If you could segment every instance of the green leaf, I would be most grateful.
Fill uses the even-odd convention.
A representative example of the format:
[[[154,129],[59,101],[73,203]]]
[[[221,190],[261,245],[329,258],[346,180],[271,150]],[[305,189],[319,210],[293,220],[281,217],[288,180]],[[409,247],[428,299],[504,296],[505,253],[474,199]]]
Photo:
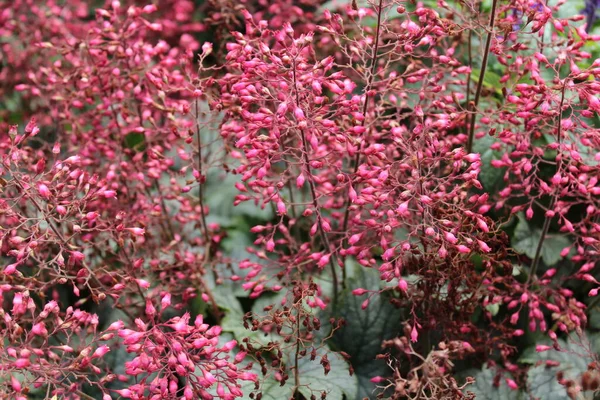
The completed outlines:
[[[527,255],[529,258],[534,259],[538,244],[541,238],[542,229],[532,229],[529,225],[522,213],[518,213],[518,219],[519,221],[515,229],[512,239],[512,246],[516,252]],[[567,237],[547,234],[544,240],[541,251],[541,257],[546,265],[551,266],[557,263],[561,258],[560,252],[571,244]]]
[[[586,347],[594,347],[589,342],[587,337],[583,336],[582,343],[577,343],[567,342],[561,339],[557,340],[561,350],[558,351],[553,348],[543,352],[536,352],[535,347],[527,348],[519,361],[528,364],[534,364],[529,370],[527,376],[527,385],[533,399],[554,400],[569,399],[565,387],[558,382],[556,375],[558,371],[562,372],[565,379],[572,379],[577,381],[583,372],[587,371],[587,365],[593,361],[590,353],[594,353],[594,349],[586,349]],[[555,361],[561,363],[555,367],[547,367],[545,363],[537,364],[548,360]],[[594,398],[584,395],[582,399],[589,399]],[[552,345],[548,341],[547,345]]]
[[[492,316],[496,316],[498,314],[500,307],[501,306],[497,303],[489,303],[485,308],[489,311]]]
[[[501,77],[493,71],[486,69],[485,74],[483,80],[483,87],[498,94],[502,95],[501,89],[503,86],[500,82]],[[481,69],[473,69],[471,74],[471,78],[474,82],[478,83],[481,72]]]
[[[359,288],[376,291],[380,290],[380,279],[378,271],[363,267],[349,257],[346,261],[347,274],[353,277],[348,280],[348,288],[340,294],[337,310],[337,315],[345,320],[345,325],[335,333],[332,339],[332,343],[336,349],[344,351],[351,356],[350,361],[358,378],[359,388],[357,395],[349,400],[355,399],[372,398],[375,385],[369,380],[374,376],[387,374],[391,372],[384,361],[375,358],[381,351],[381,341],[397,336],[400,332],[400,311],[391,305],[383,295],[372,296],[368,308],[362,310],[361,305],[366,296],[354,296],[350,291]]]
[[[356,398],[358,382],[355,376],[350,376],[348,364],[339,353],[332,352],[325,346],[317,351],[317,357],[312,362],[308,355],[298,360],[299,382],[298,391],[308,400],[313,393],[319,399],[322,392],[327,392],[327,400],[339,400]],[[262,379],[259,391],[254,389],[254,383],[247,382],[242,385],[243,399],[250,399],[250,393],[262,392],[262,399],[277,400],[293,399],[295,386],[293,370],[291,370],[289,379],[282,386],[271,374]],[[327,354],[331,369],[326,376],[323,367],[320,363],[323,354]],[[286,354],[287,365],[294,365],[294,353]],[[261,376],[259,367],[255,364],[252,371]]]
[[[255,386],[254,382],[244,382],[241,389],[244,394],[242,398],[244,400],[250,399],[250,393],[262,393],[262,400],[284,400],[292,398],[293,394],[293,383],[292,379],[288,379],[283,386],[276,380],[270,375],[262,380],[259,390],[255,390]],[[256,373],[260,378],[260,370],[253,368],[253,372]]]
[[[481,169],[479,175],[479,179],[485,189],[489,191],[499,186],[502,182],[505,169],[503,168],[496,168],[491,165],[491,161],[495,159],[500,159],[499,153],[491,149],[492,144],[497,140],[489,135],[485,135],[484,137],[475,140],[473,144],[473,151],[480,154],[481,160]]]
[[[231,174],[223,174],[215,171],[208,174],[205,192],[205,201],[209,208],[210,212],[207,218],[208,222],[215,222],[225,226],[230,226],[237,227],[239,221],[233,217],[239,216],[264,221],[270,220],[273,216],[273,211],[268,203],[267,206],[257,205],[252,201],[243,202],[236,206],[233,205],[233,200],[240,192],[235,187],[235,183],[241,180],[239,177]]]
[[[505,379],[500,379],[498,387],[494,385],[494,380],[496,372],[492,369],[486,367],[479,371],[472,371],[466,374],[475,377],[475,382],[464,389],[465,393],[472,392],[475,396],[476,400],[518,400],[523,398],[521,391],[511,389],[507,384]]]
[[[596,306],[588,310],[589,317],[588,318],[589,327],[593,328],[594,329],[600,329],[600,307]]]
[[[312,394],[327,392],[327,400],[343,400],[345,395],[347,399],[353,399],[357,398],[358,390],[358,381],[356,376],[349,373],[349,366],[342,356],[337,353],[331,352],[327,353],[331,368],[329,373],[325,375],[324,369],[320,362],[321,358],[325,353],[324,349],[317,350],[317,356],[314,361],[310,361],[310,357],[305,357],[299,360],[299,378],[300,386],[298,390],[308,400]]]
[[[145,135],[142,133],[137,132],[133,132],[128,134],[124,137],[125,145],[128,149],[133,149],[139,151],[143,151],[145,147]]]
[[[266,333],[259,330],[254,332],[250,329],[246,329],[243,325],[244,312],[242,306],[236,296],[235,292],[237,285],[230,284],[220,285],[212,291],[218,306],[226,312],[220,324],[224,331],[232,333],[236,340],[241,341],[247,338],[253,342],[265,346],[270,342],[279,341],[283,341],[282,337],[275,332]],[[252,312],[258,315],[264,315],[263,307],[273,304],[279,306],[284,293],[270,294],[272,293],[265,293],[255,301],[252,308]],[[284,330],[283,333],[292,334]]]

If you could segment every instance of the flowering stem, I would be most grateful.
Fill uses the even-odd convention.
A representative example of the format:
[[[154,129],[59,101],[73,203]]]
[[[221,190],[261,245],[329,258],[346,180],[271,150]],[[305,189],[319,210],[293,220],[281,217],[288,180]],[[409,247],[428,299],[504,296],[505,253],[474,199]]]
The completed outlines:
[[[302,154],[304,166],[306,170],[310,189],[313,206],[317,215],[317,225],[325,248],[327,252],[331,251],[330,244],[322,225],[322,218],[317,199],[317,195],[314,182],[311,171],[309,156],[309,145],[303,128],[299,128],[302,144]],[[333,299],[334,305],[337,304],[338,292],[338,279],[333,258],[330,257],[329,262],[332,274],[333,286]],[[295,93],[296,106],[300,108],[300,101],[297,84],[296,75],[296,63],[294,58],[293,63],[293,81]]]
[[[376,70],[377,59],[379,48],[379,40],[383,7],[383,0],[380,0],[378,5],[377,14],[377,22],[374,49],[371,61],[371,72],[367,79],[367,84],[365,88],[365,98],[362,110],[363,119],[359,125],[364,127],[366,121],[366,116],[370,96],[370,92],[374,81]],[[341,233],[342,231],[344,235],[347,232],[351,202],[350,197],[348,196],[345,207],[345,211]],[[352,175],[356,175],[360,164],[360,157],[363,144],[364,141],[359,144],[359,148],[354,159],[354,165]],[[342,284],[345,288],[346,276],[346,271],[344,267],[342,270]],[[344,249],[347,245],[347,238],[345,238],[342,246]]]
[[[203,174],[202,151],[201,133],[199,123],[198,124],[199,112],[198,101],[196,98],[195,107],[195,116],[197,139],[198,163],[199,183],[198,188],[200,211],[203,232],[204,238],[206,243],[210,243],[210,239],[206,222],[205,212],[204,210],[203,189],[202,174]]]
[[[477,86],[473,104],[466,105],[471,113],[471,120],[469,126],[469,134],[466,149],[467,153],[471,153],[473,144],[475,127],[476,117],[477,117],[476,110],[479,102],[488,61],[489,53],[492,37],[494,33],[495,16],[497,3],[497,0],[493,0],[490,16],[489,29],[486,42],[482,64]]]
[[[48,224],[51,229],[57,236],[62,243],[65,248],[71,248],[67,240],[50,219],[46,215],[46,214],[34,197],[30,195],[29,198]],[[84,263],[82,263],[83,267],[88,271],[89,276],[99,287],[103,288],[104,286],[96,276],[92,270]],[[19,187],[23,194],[27,193],[26,192],[24,187],[16,176],[13,176],[16,184]],[[88,286],[91,290],[91,288],[88,282]]]
[[[470,104],[471,81],[472,73],[472,29],[470,29],[468,33],[468,39],[467,43],[468,51],[468,62],[469,72],[467,77],[466,90],[466,98],[467,110],[469,110]]]
[[[300,383],[299,376],[299,357],[301,340],[299,336],[300,334],[300,308],[297,308],[296,327],[296,344],[294,364],[294,371],[295,391],[297,391],[299,387]],[[300,306],[301,308],[301,303]]]
[[[535,276],[537,268],[539,264],[542,248],[549,229],[552,218],[550,217],[546,217],[542,229],[539,242],[537,246],[535,255],[530,268],[529,281]],[[562,111],[564,103],[565,91],[566,84],[563,84],[561,93],[561,97],[559,109],[557,135],[558,145],[559,143],[557,158],[560,154],[562,129]],[[548,209],[552,210],[557,200],[558,195],[555,194],[551,201]],[[559,157],[557,164],[557,171],[560,171],[562,157]]]

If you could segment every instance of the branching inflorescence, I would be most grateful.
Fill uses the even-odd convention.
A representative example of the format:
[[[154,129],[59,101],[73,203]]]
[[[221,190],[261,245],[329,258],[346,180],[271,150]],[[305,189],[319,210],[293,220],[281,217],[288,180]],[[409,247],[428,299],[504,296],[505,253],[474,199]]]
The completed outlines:
[[[394,0],[359,2],[286,1],[162,0],[144,6],[129,0],[106,2],[16,0],[0,4],[1,35],[0,134],[0,194],[1,320],[0,395],[24,400],[31,393],[52,398],[210,399],[259,398],[272,385],[283,399],[334,396],[337,389],[317,386],[310,363],[316,360],[322,375],[336,369],[359,373],[369,395],[382,398],[465,399],[471,383],[453,375],[456,361],[496,365],[495,387],[501,378],[511,390],[531,390],[518,359],[524,334],[538,332],[551,343],[537,346],[538,353],[560,347],[562,338],[582,337],[600,287],[597,269],[600,226],[599,63],[588,48],[600,40],[593,30],[595,6],[587,4],[586,17],[563,14],[562,3],[514,0],[507,2],[406,2]],[[364,350],[343,339],[355,321],[364,315],[368,324],[385,324],[370,359],[384,369],[360,366]],[[558,380],[573,399],[582,390],[595,390],[596,363],[584,375]],[[233,217],[219,213],[224,204],[247,210]],[[381,320],[370,320],[374,306],[386,311]]]

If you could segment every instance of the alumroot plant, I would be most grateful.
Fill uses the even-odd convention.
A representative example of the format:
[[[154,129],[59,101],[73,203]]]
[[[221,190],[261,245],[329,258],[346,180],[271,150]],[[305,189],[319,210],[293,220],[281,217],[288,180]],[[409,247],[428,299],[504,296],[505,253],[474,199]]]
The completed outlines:
[[[563,3],[514,0],[481,4],[471,1],[410,2],[383,0],[341,2],[295,1],[162,0],[144,6],[135,1],[77,2],[17,0],[0,6],[1,42],[0,190],[1,323],[0,394],[7,397],[172,399],[295,398],[466,398],[473,379],[461,379],[463,366],[496,366],[490,388],[503,386],[539,397],[520,358],[531,340],[539,354],[564,348],[567,339],[583,341],[600,287],[597,268],[600,233],[600,137],[598,129],[600,61],[594,59],[593,9],[584,16],[564,14]],[[596,390],[597,363],[558,381],[572,399],[585,390]]]

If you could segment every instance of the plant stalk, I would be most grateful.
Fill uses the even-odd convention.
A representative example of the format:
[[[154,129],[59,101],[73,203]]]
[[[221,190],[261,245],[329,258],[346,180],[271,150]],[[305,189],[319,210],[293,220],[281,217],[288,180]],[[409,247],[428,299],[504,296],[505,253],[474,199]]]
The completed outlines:
[[[471,153],[474,139],[475,125],[477,115],[476,110],[479,102],[488,61],[492,37],[494,33],[495,16],[497,4],[497,0],[493,0],[490,16],[489,29],[486,42],[482,64],[473,104],[468,104],[468,109],[471,114],[471,120],[469,126],[469,134],[466,149],[467,153]]]

